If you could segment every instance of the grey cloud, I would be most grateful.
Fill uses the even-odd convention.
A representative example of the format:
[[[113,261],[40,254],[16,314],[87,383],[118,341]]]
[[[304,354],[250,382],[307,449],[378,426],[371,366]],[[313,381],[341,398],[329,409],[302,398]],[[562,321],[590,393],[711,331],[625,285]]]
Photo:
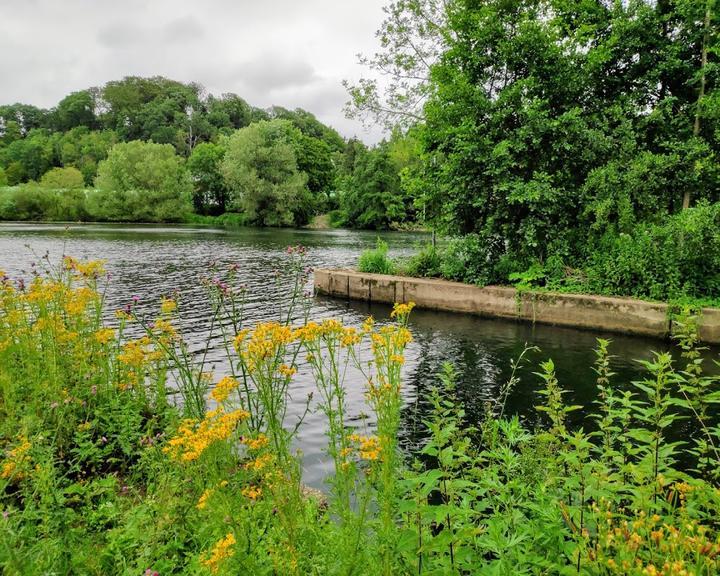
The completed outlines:
[[[240,65],[238,70],[243,84],[254,87],[259,90],[270,91],[280,90],[292,87],[299,87],[314,83],[319,79],[312,65],[305,61],[295,60],[279,54],[264,53],[259,55],[252,60]]]
[[[199,40],[205,36],[205,30],[196,19],[190,16],[186,16],[173,20],[165,25],[162,34],[163,38],[167,41],[172,42],[185,42]]]
[[[100,44],[109,48],[122,48],[135,46],[148,38],[148,30],[129,23],[118,23],[107,27],[102,28],[97,34],[97,38]]]

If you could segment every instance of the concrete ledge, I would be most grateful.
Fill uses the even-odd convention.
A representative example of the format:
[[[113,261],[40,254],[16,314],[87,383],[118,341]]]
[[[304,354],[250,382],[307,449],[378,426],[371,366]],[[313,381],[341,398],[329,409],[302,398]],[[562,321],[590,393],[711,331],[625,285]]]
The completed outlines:
[[[670,333],[670,317],[667,304],[624,298],[539,292],[518,292],[514,288],[493,286],[481,287],[444,280],[361,273],[350,270],[317,269],[315,273],[315,288],[318,293],[341,298],[387,303],[414,301],[419,308],[466,313],[480,316],[504,318],[612,332],[667,338]],[[720,343],[720,310],[704,308],[699,324],[699,336],[705,343]]]

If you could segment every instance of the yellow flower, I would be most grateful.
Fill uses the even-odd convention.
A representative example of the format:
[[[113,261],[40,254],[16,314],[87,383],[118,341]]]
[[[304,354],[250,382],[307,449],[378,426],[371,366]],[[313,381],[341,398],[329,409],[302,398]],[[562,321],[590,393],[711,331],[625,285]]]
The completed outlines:
[[[348,327],[343,329],[341,340],[341,347],[347,347],[358,344],[360,342],[361,338],[356,329],[352,327]]]
[[[261,433],[256,439],[248,438],[244,439],[243,442],[250,450],[258,450],[265,446],[269,443],[267,436]]]
[[[207,502],[210,498],[214,492],[214,489],[209,488],[204,491],[200,497],[196,506],[197,509],[202,510],[207,507]]]
[[[283,364],[279,366],[278,370],[279,374],[287,378],[291,378],[296,372],[297,374],[297,368],[295,367],[290,367],[284,364]]]
[[[103,328],[95,332],[94,337],[96,341],[100,344],[104,345],[111,341],[115,338],[115,330],[108,328]]]
[[[233,390],[238,386],[238,382],[233,377],[225,376],[220,380],[212,391],[211,396],[216,402],[221,403],[225,402]]]
[[[189,462],[197,460],[208,447],[218,441],[226,440],[234,431],[240,421],[249,417],[249,413],[241,409],[226,413],[220,409],[208,412],[203,420],[187,419],[180,424],[177,435],[169,440],[167,445],[163,450],[180,462]]]
[[[349,437],[350,442],[351,441],[359,444],[359,455],[361,459],[371,461],[378,460],[380,456],[381,450],[379,440],[376,436],[365,436],[354,434]]]
[[[132,321],[133,318],[132,314],[129,313],[124,310],[118,310],[115,312],[115,316],[118,320],[131,321]]]
[[[363,322],[362,327],[362,332],[367,334],[368,333],[372,332],[374,325],[374,319],[371,315]]]
[[[243,496],[244,496],[252,500],[257,500],[262,494],[262,488],[253,486],[249,486],[244,488],[243,488],[241,492]]]
[[[246,469],[256,472],[260,472],[271,465],[274,457],[270,454],[266,454],[251,461],[245,465]]]
[[[25,468],[30,461],[30,457],[27,453],[30,449],[32,445],[24,435],[18,435],[19,442],[17,446],[7,452],[7,457],[0,470],[0,478],[4,479],[8,479],[14,476],[18,479],[22,479],[24,475],[21,468]]]
[[[173,313],[177,308],[177,301],[163,297],[161,300],[161,304],[160,307],[162,314],[169,315]]]
[[[233,548],[236,543],[236,539],[232,533],[228,533],[225,537],[216,543],[213,547],[210,556],[202,561],[203,565],[210,569],[212,573],[216,573],[218,570],[221,563],[232,556],[234,552]]]
[[[391,318],[405,319],[410,313],[415,306],[415,302],[410,302],[406,304],[395,303],[393,309],[391,313]]]
[[[79,277],[92,278],[96,278],[105,273],[104,260],[89,261],[83,263],[69,256],[65,256],[63,260],[63,265],[65,269],[75,271]]]
[[[178,338],[176,330],[174,326],[167,319],[159,318],[154,322],[154,330],[157,336],[162,339],[163,338],[170,340],[175,340]]]

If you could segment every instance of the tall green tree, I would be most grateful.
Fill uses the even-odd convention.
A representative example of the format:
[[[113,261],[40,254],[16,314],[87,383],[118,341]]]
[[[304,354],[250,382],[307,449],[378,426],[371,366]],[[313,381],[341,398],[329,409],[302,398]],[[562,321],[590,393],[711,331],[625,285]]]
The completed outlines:
[[[192,184],[182,158],[178,157],[172,145],[138,141],[116,144],[111,150],[107,158],[100,163],[95,184],[98,192],[90,196],[88,202],[89,210],[103,219],[112,220],[151,221],[181,221],[191,210]]]
[[[212,143],[200,143],[194,149],[187,162],[187,166],[192,178],[194,187],[193,196],[193,204],[195,212],[202,214],[210,214],[217,215],[226,212],[228,200],[228,189],[221,170],[221,166],[226,151],[224,146]]]
[[[391,159],[386,142],[376,147],[360,154],[356,159],[352,177],[349,182],[349,186],[342,196],[341,205],[346,217],[346,223],[354,227],[373,229],[387,229],[391,224],[401,222],[406,216],[405,203],[399,174]]]
[[[307,175],[299,170],[295,150],[295,143],[300,136],[299,131],[289,121],[276,119],[271,121],[262,121],[237,131],[227,140],[227,151],[223,160],[221,169],[230,190],[230,208],[246,213],[248,221],[265,226],[292,226],[306,223],[312,212],[312,199],[307,188]]]
[[[415,111],[423,161],[413,184],[437,223],[450,233],[478,233],[486,245],[495,247],[486,262],[494,271],[490,280],[507,280],[507,274],[553,257],[571,266],[581,262],[602,235],[633,230],[639,222],[656,222],[682,209],[684,199],[716,201],[720,198],[718,121],[720,68],[718,64],[720,22],[712,0],[581,2],[566,0],[452,0],[439,3],[407,0],[390,4],[381,32],[382,52],[368,62],[377,69],[385,68],[396,81],[389,86],[398,108],[414,103],[413,93],[423,101],[420,115]],[[383,112],[376,84],[369,92],[350,90],[358,112]]]
[[[90,89],[72,93],[61,100],[53,112],[53,123],[57,131],[68,131],[74,128],[82,126],[91,129],[95,129],[99,127],[99,123],[96,114],[97,102],[99,95],[97,89]]]

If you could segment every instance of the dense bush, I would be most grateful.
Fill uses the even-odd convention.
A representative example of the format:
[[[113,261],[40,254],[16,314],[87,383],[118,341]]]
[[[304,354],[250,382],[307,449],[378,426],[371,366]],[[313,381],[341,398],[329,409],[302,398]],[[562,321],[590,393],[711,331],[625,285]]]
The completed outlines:
[[[451,238],[444,252],[441,268],[442,276],[448,279],[481,285],[490,283],[495,281],[493,244],[484,236],[477,234],[469,234],[465,236]]]
[[[77,221],[86,220],[88,216],[86,204],[86,191],[81,189],[57,190],[48,189],[33,183],[0,189],[0,219],[7,220],[26,220]]]
[[[437,277],[442,275],[442,268],[444,255],[442,250],[432,244],[428,243],[422,247],[419,252],[400,264],[399,268],[399,272],[404,275],[423,277]]]
[[[358,268],[360,272],[382,274],[393,274],[395,271],[395,264],[388,256],[388,252],[389,248],[387,243],[378,238],[375,249],[364,250],[359,257]]]
[[[591,254],[587,271],[589,290],[603,293],[644,297],[663,300],[684,296],[716,298],[720,296],[720,205],[703,205],[683,211],[660,224],[639,225],[631,233],[605,236]]]
[[[83,175],[77,168],[70,167],[64,168],[54,168],[45,173],[40,181],[40,186],[47,189],[68,190],[81,189],[85,187],[85,183]]]

